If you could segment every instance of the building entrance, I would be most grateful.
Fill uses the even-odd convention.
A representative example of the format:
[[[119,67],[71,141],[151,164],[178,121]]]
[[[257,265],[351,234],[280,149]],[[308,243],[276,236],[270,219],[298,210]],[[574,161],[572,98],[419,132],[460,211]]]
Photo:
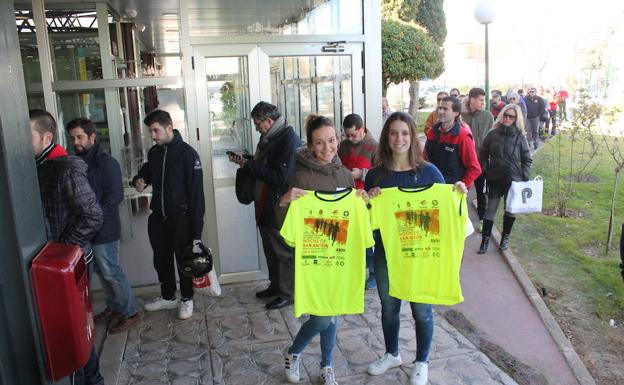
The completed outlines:
[[[338,131],[343,117],[351,113],[363,114],[364,110],[362,83],[361,44],[270,44],[264,45],[244,44],[194,46],[194,58],[199,126],[197,130],[205,172],[204,184],[207,204],[206,227],[217,228],[207,239],[215,254],[222,283],[266,278],[267,272],[260,237],[256,230],[253,205],[243,206],[236,200],[234,188],[237,165],[228,161],[226,151],[253,154],[260,135],[254,130],[249,113],[255,104],[262,100],[275,104],[305,143],[304,117],[312,113],[325,115],[333,120]]]

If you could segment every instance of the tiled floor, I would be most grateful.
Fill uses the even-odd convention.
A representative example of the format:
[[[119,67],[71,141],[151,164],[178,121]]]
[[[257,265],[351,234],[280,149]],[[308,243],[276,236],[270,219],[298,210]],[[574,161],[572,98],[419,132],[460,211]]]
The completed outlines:
[[[177,385],[196,384],[251,385],[279,384],[286,383],[283,371],[283,355],[305,317],[294,319],[291,307],[275,311],[266,311],[263,303],[255,298],[254,293],[267,285],[262,282],[224,285],[221,297],[195,296],[195,312],[191,319],[184,321],[177,320],[175,310],[167,310],[151,313],[143,313],[143,324],[127,333],[117,385],[173,384]],[[366,374],[366,366],[385,352],[380,320],[380,304],[376,291],[366,291],[366,314],[340,317],[337,345],[334,351],[334,368],[339,384],[408,384],[416,347],[413,322],[409,308],[406,304],[402,307],[400,341],[404,365],[375,378]],[[436,315],[433,347],[430,357],[430,385],[473,384],[483,385],[496,384],[516,384],[446,321]],[[320,351],[318,337],[303,351],[302,384],[318,383]],[[109,384],[114,384],[114,379],[107,378]],[[138,298],[140,305],[147,298]]]

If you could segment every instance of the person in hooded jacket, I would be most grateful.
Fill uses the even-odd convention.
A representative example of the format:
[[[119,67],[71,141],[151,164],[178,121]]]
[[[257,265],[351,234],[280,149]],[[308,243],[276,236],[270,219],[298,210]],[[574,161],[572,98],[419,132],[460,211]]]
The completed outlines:
[[[507,104],[497,118],[493,128],[486,136],[479,152],[479,160],[485,172],[488,183],[488,202],[483,222],[482,239],[478,253],[483,254],[487,252],[490,237],[496,213],[501,199],[506,197],[512,181],[528,181],[532,162],[531,156],[527,140],[524,134],[524,121],[521,108],[516,104]],[[508,250],[509,237],[515,218],[514,214],[505,211],[503,218],[503,228],[500,246],[501,250]]]
[[[355,186],[352,173],[343,166],[337,154],[338,143],[335,129],[331,121],[327,117],[311,115],[306,121],[307,146],[302,148],[297,152],[294,172],[289,182],[290,188],[279,201],[279,216],[282,220],[285,215],[285,210],[292,201],[306,194],[306,190],[314,190],[331,191]],[[332,367],[332,355],[337,333],[337,317],[310,315],[309,319],[302,325],[287,353],[285,360],[285,373],[289,382],[296,382],[300,380],[299,372],[300,356],[307,345],[316,335],[320,334],[321,344],[321,372],[320,376],[324,385],[337,385]],[[294,275],[294,253],[289,268],[290,274]]]

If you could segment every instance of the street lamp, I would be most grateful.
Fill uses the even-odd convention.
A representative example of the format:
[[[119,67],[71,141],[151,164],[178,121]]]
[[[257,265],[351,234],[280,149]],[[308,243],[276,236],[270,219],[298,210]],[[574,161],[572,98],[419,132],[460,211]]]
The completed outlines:
[[[489,68],[489,52],[488,29],[488,25],[494,20],[495,14],[494,7],[491,2],[486,0],[481,2],[476,5],[474,12],[474,16],[477,21],[485,26],[485,76],[486,110],[489,111],[490,109]]]

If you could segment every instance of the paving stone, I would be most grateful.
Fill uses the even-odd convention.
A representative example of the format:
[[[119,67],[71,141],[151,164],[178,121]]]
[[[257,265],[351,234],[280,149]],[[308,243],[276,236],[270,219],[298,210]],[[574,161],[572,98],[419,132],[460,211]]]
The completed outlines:
[[[286,326],[285,321],[280,312],[276,311],[265,311],[259,312],[252,312],[215,316],[216,315],[207,316],[207,328],[209,343],[212,348],[216,348],[226,344],[243,344],[282,340],[290,340],[291,336]]]
[[[119,373],[118,385],[217,385],[256,385],[287,384],[284,374],[283,357],[299,329],[309,316],[294,318],[292,306],[268,312],[264,307],[265,302],[255,298],[255,292],[266,288],[266,281],[242,284],[224,285],[222,297],[196,296],[195,311],[192,319],[183,321],[177,319],[177,310],[145,312],[142,325],[128,332],[123,360]],[[414,323],[408,303],[404,303],[400,312],[401,326],[399,336],[403,365],[380,376],[370,376],[365,372],[368,365],[383,355],[385,349],[380,319],[380,303],[376,290],[368,290],[365,295],[366,314],[340,316],[337,341],[333,356],[333,364],[338,383],[342,385],[357,384],[376,385],[409,384],[409,375],[416,350]],[[451,325],[434,312],[435,330],[430,359],[430,385],[477,385],[517,385]],[[320,339],[317,335],[303,352],[301,370],[302,384],[319,384]]]
[[[251,343],[245,346],[239,345],[227,345],[211,350],[212,365],[215,384],[239,385],[252,384],[277,384],[286,383],[285,380],[283,364],[284,360],[284,353],[289,345],[290,341],[280,341],[264,343]],[[308,376],[304,366],[301,370],[302,383],[308,380]]]
[[[265,302],[260,300],[255,297],[255,293],[266,288],[267,284],[262,282],[251,282],[253,283],[222,285],[222,295],[217,297],[211,296],[205,296],[205,311],[208,316],[237,313],[254,312],[265,311]]]

